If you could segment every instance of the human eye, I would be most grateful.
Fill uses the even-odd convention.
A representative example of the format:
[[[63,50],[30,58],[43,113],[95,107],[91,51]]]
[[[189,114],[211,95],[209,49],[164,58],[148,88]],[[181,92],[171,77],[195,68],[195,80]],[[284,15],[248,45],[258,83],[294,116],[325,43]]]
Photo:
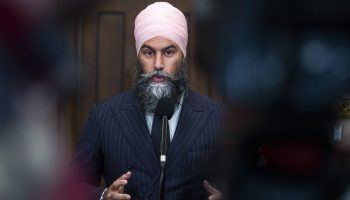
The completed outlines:
[[[147,48],[144,48],[142,51],[143,54],[148,57],[152,56],[154,53],[151,49]]]
[[[166,49],[164,52],[165,56],[170,57],[174,55],[175,51],[173,48],[169,48],[171,49]]]

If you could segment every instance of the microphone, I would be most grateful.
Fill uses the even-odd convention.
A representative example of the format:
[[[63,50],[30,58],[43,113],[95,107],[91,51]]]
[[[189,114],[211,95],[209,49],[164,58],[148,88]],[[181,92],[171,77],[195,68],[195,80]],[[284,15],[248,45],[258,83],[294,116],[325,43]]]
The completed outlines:
[[[165,165],[166,159],[167,148],[168,144],[167,145],[168,132],[169,128],[168,125],[168,121],[172,116],[174,112],[174,101],[168,97],[163,97],[158,100],[157,106],[155,112],[155,117],[159,117],[162,118],[161,140],[160,143],[160,159],[161,165]]]
[[[172,116],[174,112],[174,101],[168,97],[163,97],[159,99],[157,105],[155,112],[155,115],[161,117],[165,116],[169,119],[167,120],[171,119]]]
[[[159,191],[159,199],[162,200],[164,199],[164,179],[165,167],[167,150],[168,146],[167,139],[169,137],[168,134],[169,127],[168,126],[168,120],[173,116],[174,112],[174,101],[171,99],[167,97],[163,97],[158,100],[157,106],[155,112],[155,116],[153,117],[158,117],[162,118],[162,128],[161,132],[160,151],[160,163],[161,169]]]

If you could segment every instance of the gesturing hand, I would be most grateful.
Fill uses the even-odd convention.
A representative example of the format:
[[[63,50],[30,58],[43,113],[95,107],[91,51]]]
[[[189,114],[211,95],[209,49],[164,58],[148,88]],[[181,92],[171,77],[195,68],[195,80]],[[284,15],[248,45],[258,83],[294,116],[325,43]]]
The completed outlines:
[[[128,181],[128,180],[131,176],[131,172],[127,172],[121,176],[115,181],[110,186],[107,190],[104,195],[104,199],[109,200],[127,200],[131,199],[131,196],[129,194],[125,194],[123,193],[124,189],[124,186],[127,185]]]
[[[210,184],[207,180],[204,180],[203,183],[203,185],[206,190],[209,194],[208,200],[218,200],[222,199],[223,195],[220,191],[211,185]]]

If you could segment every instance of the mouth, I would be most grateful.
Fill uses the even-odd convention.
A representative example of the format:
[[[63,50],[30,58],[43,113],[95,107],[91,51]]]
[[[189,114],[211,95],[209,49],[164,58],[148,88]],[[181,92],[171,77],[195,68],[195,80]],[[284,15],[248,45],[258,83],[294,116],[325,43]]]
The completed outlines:
[[[158,82],[156,83],[161,82],[162,82],[166,79],[165,78],[164,76],[156,75],[154,76],[153,76],[151,80],[154,82]]]

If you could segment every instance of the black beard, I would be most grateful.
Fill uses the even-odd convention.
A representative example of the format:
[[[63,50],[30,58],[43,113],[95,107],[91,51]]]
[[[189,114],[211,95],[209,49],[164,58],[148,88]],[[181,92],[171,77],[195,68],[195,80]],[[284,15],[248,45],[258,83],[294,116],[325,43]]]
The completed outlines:
[[[137,94],[137,98],[138,104],[142,107],[145,112],[154,112],[156,108],[159,99],[163,97],[168,97],[174,101],[175,105],[178,105],[180,102],[181,94],[187,87],[186,65],[183,61],[178,67],[177,73],[173,75],[165,72],[162,70],[156,70],[146,74],[142,74],[141,69],[143,68],[139,62],[137,66],[136,86]],[[154,75],[159,75],[164,77],[166,79],[161,83],[155,83],[150,81]]]

